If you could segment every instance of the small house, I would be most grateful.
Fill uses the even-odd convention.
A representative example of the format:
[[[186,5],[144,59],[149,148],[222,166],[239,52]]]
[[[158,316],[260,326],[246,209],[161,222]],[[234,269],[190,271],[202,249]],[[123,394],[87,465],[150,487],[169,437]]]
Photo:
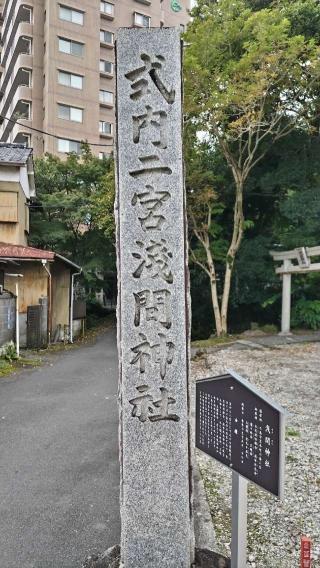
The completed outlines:
[[[27,245],[29,230],[29,207],[31,198],[35,196],[35,192],[32,150],[20,145],[0,145],[0,347],[11,339],[19,342],[21,346],[40,347],[59,340],[72,341],[75,333],[81,330],[85,314],[85,305],[80,302],[75,303],[73,294],[75,277],[80,275],[82,269],[70,260],[55,252],[31,247]]]

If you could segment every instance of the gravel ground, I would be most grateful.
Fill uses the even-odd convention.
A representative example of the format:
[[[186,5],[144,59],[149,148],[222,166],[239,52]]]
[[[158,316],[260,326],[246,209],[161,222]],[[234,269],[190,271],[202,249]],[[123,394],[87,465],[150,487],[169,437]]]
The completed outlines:
[[[271,349],[254,349],[238,350],[231,348],[208,355],[192,364],[192,374],[194,379],[208,377],[220,374],[231,368],[252,382],[262,390],[271,396],[291,413],[287,420],[286,439],[286,462],[285,497],[282,503],[253,484],[249,484],[248,501],[248,568],[298,568],[300,564],[300,535],[311,536],[313,544],[313,557],[312,568],[320,568],[320,437],[319,433],[320,415],[320,344],[303,345],[281,346]],[[205,486],[216,533],[216,551],[230,557],[231,525],[230,517],[231,497],[231,472],[219,463],[199,452],[198,459]]]

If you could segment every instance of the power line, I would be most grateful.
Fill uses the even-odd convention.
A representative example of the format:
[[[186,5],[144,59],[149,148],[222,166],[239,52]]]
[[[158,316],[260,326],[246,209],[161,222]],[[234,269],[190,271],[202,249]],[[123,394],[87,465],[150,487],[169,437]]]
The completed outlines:
[[[60,209],[58,208],[68,209],[73,208],[73,205],[34,205],[30,203],[26,205],[31,209],[41,209],[45,210],[54,209]],[[270,197],[275,197],[275,195],[270,193],[268,194],[263,194],[253,193],[249,195],[254,195],[256,196],[269,198]],[[12,207],[10,206],[3,206],[6,207]]]
[[[0,118],[14,124],[16,124],[22,127],[30,130],[47,136],[52,137],[56,139],[60,139],[61,137],[55,134],[26,125],[23,124],[11,118],[4,116],[0,114]],[[84,142],[90,146],[101,147],[112,147],[114,146],[113,142],[112,144],[102,144],[85,141]]]

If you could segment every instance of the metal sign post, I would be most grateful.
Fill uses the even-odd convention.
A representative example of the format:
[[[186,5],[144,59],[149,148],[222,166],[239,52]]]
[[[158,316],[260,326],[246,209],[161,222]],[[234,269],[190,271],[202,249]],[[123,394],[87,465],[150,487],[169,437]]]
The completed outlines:
[[[196,447],[208,455],[214,458],[232,470],[232,548],[231,568],[246,568],[247,530],[247,484],[249,480],[280,499],[283,497],[284,471],[285,410],[248,381],[234,372],[230,370],[227,374],[198,381],[196,385]]]
[[[248,484],[247,480],[233,470],[232,475],[232,529],[231,552],[231,568],[246,568],[247,534],[247,488]]]
[[[16,352],[18,358],[20,355],[20,334],[19,313],[19,289],[18,282],[17,280],[15,285],[16,305],[16,319],[15,323],[16,327]],[[5,273],[5,276],[8,277],[19,278],[23,278],[23,275],[14,273],[14,274],[9,273]]]

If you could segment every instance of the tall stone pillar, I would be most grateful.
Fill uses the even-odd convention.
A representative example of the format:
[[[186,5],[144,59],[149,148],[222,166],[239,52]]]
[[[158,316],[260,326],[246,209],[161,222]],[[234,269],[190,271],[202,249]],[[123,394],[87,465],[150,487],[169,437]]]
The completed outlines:
[[[282,277],[282,309],[281,330],[281,334],[285,335],[290,334],[291,312],[291,273],[284,273]],[[284,260],[284,270],[289,269],[291,265],[291,260]]]
[[[178,30],[172,29],[119,29],[116,51],[117,81],[117,173],[118,184],[116,208],[119,292],[118,305],[118,343],[120,363],[121,445],[121,560],[123,568],[190,568],[193,552],[191,501],[191,474],[188,376],[189,372],[189,304],[185,202],[182,151],[181,46]]]

